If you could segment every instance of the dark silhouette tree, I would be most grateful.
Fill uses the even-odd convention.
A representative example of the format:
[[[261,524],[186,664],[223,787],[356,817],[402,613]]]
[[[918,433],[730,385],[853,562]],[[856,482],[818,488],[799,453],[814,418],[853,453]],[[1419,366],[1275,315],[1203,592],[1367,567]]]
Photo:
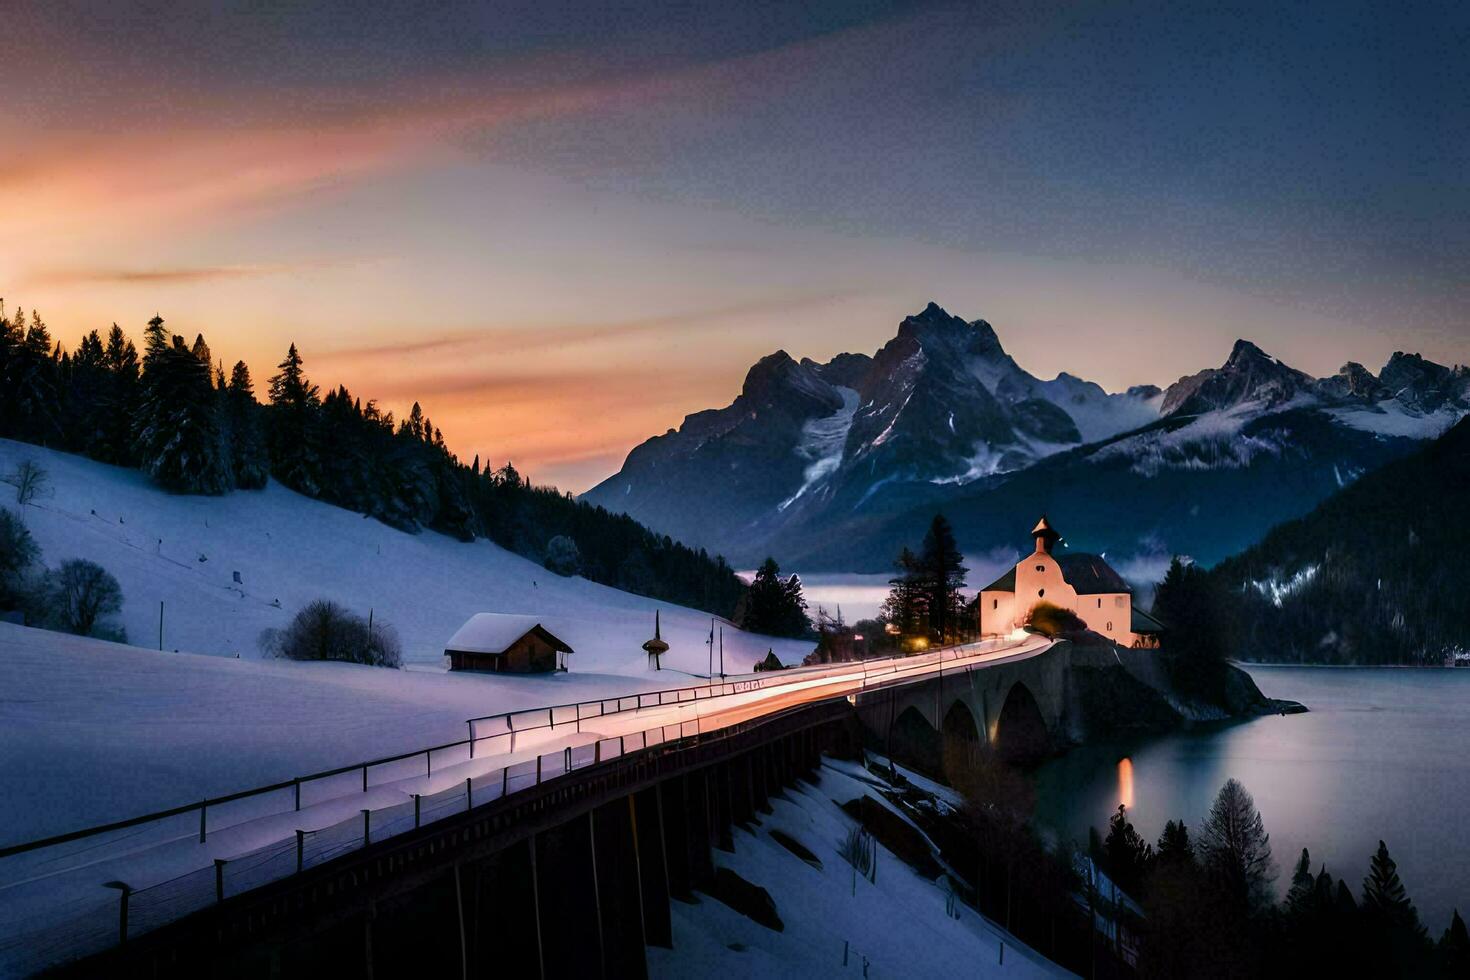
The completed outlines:
[[[224,424],[227,428],[230,451],[230,465],[235,487],[243,489],[260,489],[266,485],[269,473],[269,459],[259,406],[255,399],[253,383],[248,367],[243,361],[237,361],[222,392]]]
[[[169,342],[160,316],[149,322],[142,378],[142,395],[133,423],[135,452],[141,468],[166,489],[186,493],[223,493],[232,485],[224,452],[217,407],[209,367],[193,355],[180,336]]]
[[[1439,955],[1441,963],[1441,975],[1446,978],[1470,978],[1470,935],[1457,909],[1452,912],[1452,921],[1439,942]]]
[[[322,495],[321,479],[322,463],[318,444],[317,415],[320,405],[319,389],[308,380],[304,371],[303,362],[296,345],[291,343],[286,357],[278,366],[278,373],[270,379],[269,398],[271,408],[268,441],[273,475],[285,485],[311,496]]]
[[[84,559],[70,559],[48,574],[45,588],[47,609],[52,619],[65,631],[81,635],[94,635],[104,618],[120,611],[123,598],[121,589],[116,579],[98,564]]]
[[[0,508],[0,609],[9,610],[19,607],[24,596],[26,575],[31,567],[40,557],[40,550],[28,530],[17,516],[7,508]]]
[[[1157,843],[1155,854],[1158,865],[1183,864],[1192,864],[1194,860],[1194,852],[1187,828],[1183,820],[1176,821],[1170,820],[1166,824]]]
[[[806,603],[802,593],[800,579],[795,575],[782,579],[778,563],[768,556],[758,569],[748,591],[741,627],[749,631],[775,636],[802,637],[811,634],[811,624],[806,614]]]
[[[883,603],[882,615],[886,623],[896,627],[902,636],[926,636],[928,631],[927,594],[923,587],[918,558],[905,546],[895,562],[896,575],[890,580],[891,591]]]
[[[967,572],[951,526],[943,514],[935,514],[923,540],[917,563],[917,569],[924,592],[930,638],[939,643],[953,642],[961,637],[962,592]]]
[[[1232,906],[1243,910],[1258,911],[1271,904],[1271,885],[1275,875],[1268,834],[1251,794],[1233,777],[1222,786],[1199,835],[1199,852],[1203,866]]]
[[[1121,804],[1109,822],[1109,830],[1103,842],[1103,857],[1109,874],[1117,885],[1131,895],[1139,895],[1144,880],[1154,860],[1153,849],[1137,832],[1127,817],[1126,806]]]

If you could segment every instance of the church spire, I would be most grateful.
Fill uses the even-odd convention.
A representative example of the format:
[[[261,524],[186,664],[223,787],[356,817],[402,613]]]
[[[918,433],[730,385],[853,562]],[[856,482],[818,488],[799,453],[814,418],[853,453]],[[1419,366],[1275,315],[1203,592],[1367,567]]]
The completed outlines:
[[[1036,551],[1042,553],[1051,554],[1054,546],[1062,537],[1050,524],[1044,513],[1031,532],[1036,541]]]

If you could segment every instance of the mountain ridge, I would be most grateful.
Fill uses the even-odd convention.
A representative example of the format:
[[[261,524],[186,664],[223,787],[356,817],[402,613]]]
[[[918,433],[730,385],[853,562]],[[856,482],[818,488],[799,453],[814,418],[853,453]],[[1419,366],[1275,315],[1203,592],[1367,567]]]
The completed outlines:
[[[932,302],[899,323],[895,335],[873,354],[839,354],[823,364],[779,351],[759,360],[730,406],[689,415],[681,426],[634,447],[621,470],[584,494],[584,498],[749,564],[768,552],[818,570],[883,570],[891,559],[895,522],[910,537],[919,512],[956,508],[999,517],[1011,508],[995,506],[1021,487],[1066,509],[1066,486],[1079,499],[1094,497],[1091,486],[1109,485],[1142,508],[1173,509],[1172,495],[1191,494],[1198,515],[1226,492],[1262,502],[1262,513],[1282,520],[1306,511],[1330,491],[1434,435],[1470,410],[1470,372],[1396,351],[1378,376],[1351,360],[1335,375],[1319,379],[1286,364],[1246,338],[1238,339],[1223,364],[1182,377],[1166,387],[1139,384],[1116,394],[1067,370],[1043,381],[1017,364],[988,320],[964,320]],[[1230,526],[1192,534],[1178,519],[1157,527],[1133,519],[1114,546],[1162,547],[1220,557],[1255,540],[1267,527],[1220,500]],[[1009,532],[981,530],[979,515],[961,544],[973,553],[1007,545]],[[1270,500],[1272,479],[1284,482],[1282,501]]]

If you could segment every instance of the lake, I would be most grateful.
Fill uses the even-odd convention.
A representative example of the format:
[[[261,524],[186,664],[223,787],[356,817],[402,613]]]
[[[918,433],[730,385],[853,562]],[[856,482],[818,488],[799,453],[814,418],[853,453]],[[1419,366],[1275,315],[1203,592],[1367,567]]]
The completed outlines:
[[[1062,835],[1085,843],[1089,824],[1101,829],[1120,802],[1128,804],[1134,827],[1154,843],[1167,819],[1185,818],[1193,837],[1223,781],[1234,776],[1252,793],[1266,825],[1278,869],[1277,890],[1283,892],[1302,847],[1309,847],[1315,873],[1324,862],[1334,877],[1346,878],[1356,897],[1379,839],[1385,840],[1409,894],[1434,940],[1446,929],[1453,907],[1470,914],[1470,670],[1251,666],[1249,671],[1266,696],[1298,700],[1310,708],[1307,714],[1267,717],[1225,727],[1124,744],[1084,746],[1046,764],[1038,772],[1038,820]]]

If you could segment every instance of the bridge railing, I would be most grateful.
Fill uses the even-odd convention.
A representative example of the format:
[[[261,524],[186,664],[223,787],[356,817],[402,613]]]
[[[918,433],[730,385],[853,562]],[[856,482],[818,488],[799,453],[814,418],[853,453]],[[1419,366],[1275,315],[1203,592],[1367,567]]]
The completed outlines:
[[[60,905],[51,905],[43,915],[10,923],[0,939],[0,973],[27,973],[102,951],[239,894],[308,870],[351,852],[445,818],[546,783],[574,771],[619,758],[671,746],[701,734],[700,722],[696,719],[554,750],[478,775],[431,794],[413,794],[408,800],[376,808],[369,807],[321,828],[294,831],[294,836],[213,861],[212,866],[199,868],[138,888],[117,880],[98,887],[95,894]]]
[[[880,688],[908,674],[950,659],[969,659],[956,648],[942,648],[928,654],[885,661],[851,662],[781,672],[787,676],[743,677],[687,687],[470,718],[468,738],[333,769],[116,822],[0,849],[1,882],[62,873],[66,865],[92,862],[103,848],[115,847],[121,854],[197,837],[202,844],[209,834],[265,817],[278,816],[420,776],[428,777],[492,751],[509,751],[517,734],[574,725],[579,732],[583,721],[660,706],[708,701],[777,686],[861,673],[860,690]],[[100,950],[99,938],[121,941],[230,896],[301,871],[363,846],[535,786],[575,770],[699,735],[701,722],[696,718],[551,750],[468,778],[429,795],[414,794],[408,802],[364,809],[327,827],[296,831],[294,837],[222,859],[209,866],[137,890],[121,882],[109,882],[104,904],[119,914],[115,933],[96,925],[96,901],[77,901],[78,913],[53,908],[50,925],[16,922],[0,942],[0,968],[20,950],[35,949],[37,970],[50,950],[71,948],[76,956]],[[46,938],[57,929],[72,937],[58,946]]]

